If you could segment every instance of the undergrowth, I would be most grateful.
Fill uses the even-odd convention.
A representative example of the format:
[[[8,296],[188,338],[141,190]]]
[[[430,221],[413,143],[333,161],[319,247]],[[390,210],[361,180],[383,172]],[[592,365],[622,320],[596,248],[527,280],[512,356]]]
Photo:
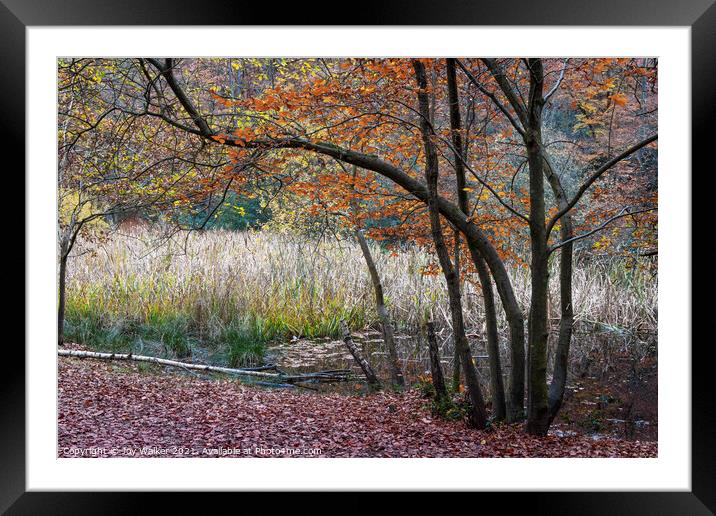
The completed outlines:
[[[434,416],[447,420],[458,420],[465,419],[468,413],[469,407],[468,403],[463,394],[455,391],[450,386],[446,386],[447,392],[447,396],[439,396],[438,397],[430,376],[419,376],[415,386],[418,390],[423,398],[429,401],[429,409]]]
[[[184,235],[157,245],[158,235],[149,229],[130,235],[117,235],[99,243],[78,244],[77,255],[69,260],[67,287],[66,339],[107,350],[138,349],[157,344],[170,355],[188,357],[197,346],[220,350],[233,365],[259,362],[267,342],[275,339],[341,337],[340,320],[345,319],[353,331],[377,325],[372,288],[360,250],[351,242],[319,241],[297,236],[262,232],[231,232],[220,230]],[[645,271],[627,267],[618,261],[575,264],[573,287],[576,324],[613,329],[657,329],[657,279]],[[371,243],[381,276],[387,303],[398,332],[417,333],[426,316],[434,320],[437,330],[451,330],[448,303],[443,277],[423,273],[433,260],[431,253],[413,246],[392,254]],[[484,312],[479,287],[472,277],[463,284],[465,325],[478,330],[484,326]],[[510,270],[515,293],[525,313],[529,304],[529,272],[516,267]],[[559,285],[555,268],[550,279],[550,314],[559,314]],[[497,298],[498,325],[503,345],[507,342],[508,326]]]

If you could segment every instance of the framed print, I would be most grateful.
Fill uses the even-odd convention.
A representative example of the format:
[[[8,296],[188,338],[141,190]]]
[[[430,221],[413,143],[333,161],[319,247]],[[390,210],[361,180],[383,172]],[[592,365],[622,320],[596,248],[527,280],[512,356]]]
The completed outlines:
[[[530,511],[548,514],[586,513],[709,514],[714,510],[713,396],[707,382],[708,346],[693,345],[691,327],[692,169],[706,155],[713,113],[715,7],[708,1],[583,5],[512,1],[498,5],[367,3],[346,19],[329,19],[335,6],[312,5],[310,9],[167,2],[113,4],[3,0],[3,130],[7,156],[25,148],[26,348],[8,345],[3,418],[3,508],[14,514],[135,512],[148,495],[128,498],[122,491],[471,491],[511,497]]]

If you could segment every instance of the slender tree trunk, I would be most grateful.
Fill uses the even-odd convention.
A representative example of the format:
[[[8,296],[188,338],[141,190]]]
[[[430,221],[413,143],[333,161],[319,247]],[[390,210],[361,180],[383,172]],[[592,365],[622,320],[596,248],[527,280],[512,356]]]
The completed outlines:
[[[64,327],[66,303],[66,274],[68,257],[68,253],[60,252],[59,277],[59,281],[58,288],[59,292],[58,313],[58,346],[64,346]]]
[[[453,357],[452,386],[454,393],[459,391],[461,375],[460,360],[457,346],[454,346]],[[454,251],[454,256],[456,273],[458,276],[458,281],[460,281],[460,232],[456,229],[454,233],[455,244]]]
[[[524,419],[525,379],[526,366],[525,349],[524,316],[515,296],[510,279],[502,262],[493,258],[489,260],[487,254],[480,254],[480,249],[472,238],[468,238],[467,243],[472,256],[481,255],[488,266],[493,278],[505,312],[510,331],[510,361],[511,365],[510,386],[507,407],[507,416],[508,422],[516,422]]]
[[[481,283],[486,320],[487,342],[487,349],[490,371],[490,380],[493,408],[493,420],[500,421],[506,418],[506,402],[499,347],[499,342],[496,311],[495,303],[491,280],[487,266],[480,255],[476,253],[473,257]]]
[[[550,425],[556,416],[562,404],[567,379],[569,354],[573,329],[574,312],[573,308],[572,291],[573,263],[573,243],[569,242],[560,248],[560,327],[553,369],[553,374],[548,393]],[[560,209],[567,207],[568,199],[561,182],[544,150],[546,176]],[[560,220],[560,235],[561,241],[566,241],[574,236],[573,221],[570,213],[566,213]]]
[[[448,395],[446,388],[440,360],[439,350],[434,328],[434,324],[432,321],[428,321],[426,325],[426,334],[428,343],[431,368],[431,376],[436,395],[436,399],[446,399]]]
[[[393,385],[397,387],[404,387],[405,384],[398,357],[394,339],[392,322],[385,304],[382,284],[374,261],[365,237],[360,229],[356,229],[355,234],[367,265],[373,286],[375,298],[376,308],[381,324],[383,337],[389,357],[389,363],[391,371],[391,377]]]
[[[462,140],[460,132],[461,124],[461,120],[457,95],[457,90],[455,74],[455,66],[454,59],[447,59],[447,70],[451,128],[453,143],[459,153],[463,153]],[[466,185],[464,169],[462,161],[456,155],[455,162],[456,182],[458,205],[464,214],[468,215],[468,206],[467,193],[464,189]],[[460,381],[460,363],[458,350],[457,346],[454,346],[454,362],[452,385],[455,392],[459,391]],[[455,242],[454,251],[454,260],[457,277],[460,284],[460,232],[456,229],[454,235]]]
[[[528,326],[529,324],[528,389],[528,400],[527,431],[533,435],[546,435],[550,423],[548,403],[548,396],[546,379],[548,330],[547,304],[548,274],[546,245],[539,241],[541,232],[534,227],[531,231],[533,235],[531,266],[532,273],[531,290],[531,301]]]
[[[497,420],[503,420],[506,414],[504,388],[499,353],[499,339],[497,329],[495,307],[490,277],[487,266],[479,251],[475,250],[472,254],[473,260],[477,269],[482,288],[484,309],[486,314],[487,344],[487,349],[490,368],[491,390],[493,409],[493,417]],[[458,205],[465,215],[469,215],[469,202],[466,189],[465,167],[463,161],[465,153],[462,138],[462,125],[457,88],[455,59],[448,58],[446,61],[451,130],[453,145],[455,149],[455,165]],[[456,232],[455,265],[459,283],[459,233]]]
[[[65,233],[59,236],[60,243],[59,248],[60,262],[59,266],[58,283],[59,298],[58,303],[58,346],[64,346],[64,332],[66,305],[66,273],[69,256],[73,248],[80,231],[85,223],[87,219],[77,222],[73,216],[71,222]]]
[[[560,248],[560,294],[561,312],[559,334],[555,356],[552,381],[550,384],[548,396],[549,400],[549,423],[553,421],[562,405],[568,373],[568,363],[573,327],[574,315],[572,298],[573,244],[569,243]],[[568,229],[566,220],[562,220],[561,237],[563,241],[573,236],[570,220]]]
[[[458,347],[471,405],[469,417],[469,425],[478,428],[485,428],[487,421],[487,415],[476,369],[472,359],[468,341],[465,332],[459,285],[443,236],[439,212],[437,184],[438,176],[438,162],[436,150],[431,140],[432,129],[429,121],[430,113],[428,96],[426,92],[427,83],[423,64],[416,59],[413,63],[419,89],[418,98],[421,118],[420,122],[425,156],[425,170],[428,193],[428,207],[433,239],[441,267],[446,280],[453,327],[455,343]]]
[[[530,71],[530,103],[528,107],[528,125],[525,129],[524,139],[528,155],[530,206],[529,222],[531,247],[531,300],[529,317],[528,360],[528,401],[527,432],[533,435],[546,435],[550,423],[546,377],[547,363],[547,346],[549,333],[548,320],[548,247],[545,219],[544,164],[542,153],[541,118],[543,103],[543,72],[541,59],[528,59]]]

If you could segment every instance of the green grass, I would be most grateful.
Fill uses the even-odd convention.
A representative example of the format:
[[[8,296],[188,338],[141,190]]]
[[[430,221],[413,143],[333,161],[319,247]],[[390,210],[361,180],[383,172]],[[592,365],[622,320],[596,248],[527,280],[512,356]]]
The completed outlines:
[[[164,355],[179,358],[190,357],[195,346],[217,349],[226,357],[226,363],[231,367],[253,366],[261,363],[265,354],[267,342],[277,339],[298,336],[309,338],[331,337],[336,338],[341,336],[340,320],[345,319],[351,328],[362,328],[368,323],[364,310],[331,306],[324,310],[290,311],[270,310],[265,314],[247,313],[225,320],[216,313],[192,321],[191,313],[178,313],[170,306],[147,305],[145,311],[113,311],[116,305],[103,305],[91,292],[84,296],[69,296],[66,311],[65,336],[67,340],[82,343],[99,350],[115,352],[141,352],[148,347],[161,347]]]
[[[99,350],[118,352],[139,352],[148,344],[161,345],[167,356],[185,358],[191,356],[193,347],[198,346],[223,349],[230,367],[255,365],[261,362],[265,352],[266,344],[271,340],[299,335],[307,338],[330,337],[336,338],[341,336],[340,320],[345,319],[353,329],[365,326],[366,322],[364,311],[339,309],[329,314],[305,314],[301,317],[291,317],[274,310],[266,316],[255,314],[246,314],[224,321],[219,318],[204,319],[204,324],[200,325],[190,319],[189,315],[166,310],[151,309],[142,317],[130,317],[126,314],[104,311],[90,305],[79,303],[78,297],[74,296],[68,302],[66,311],[65,336],[67,340],[82,343]]]
[[[256,320],[252,325],[249,321],[231,322],[224,328],[222,334],[222,339],[227,345],[228,366],[232,367],[251,366],[256,365],[260,362],[264,355],[265,350],[266,334],[262,333],[264,329]]]
[[[184,358],[191,355],[192,343],[192,338],[189,329],[189,318],[183,315],[165,312],[160,310],[151,310],[143,322],[139,325],[138,334],[144,339],[161,343],[166,349],[179,358]]]
[[[116,318],[104,313],[97,309],[83,309],[68,302],[65,324],[65,339],[83,343],[98,349],[116,352],[130,350],[135,339],[135,332],[134,325],[122,318]]]

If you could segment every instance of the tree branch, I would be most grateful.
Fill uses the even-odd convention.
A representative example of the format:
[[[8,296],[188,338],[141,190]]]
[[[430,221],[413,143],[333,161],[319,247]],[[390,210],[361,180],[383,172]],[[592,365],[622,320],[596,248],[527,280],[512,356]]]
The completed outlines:
[[[599,179],[604,173],[618,163],[643,147],[658,139],[658,133],[657,133],[634,145],[608,161],[596,170],[579,189],[571,201],[555,215],[549,222],[547,226],[547,237],[549,235],[557,221],[574,207],[593,183]]]
[[[189,115],[199,130],[202,136],[211,137],[213,133],[205,119],[199,113],[189,98],[176,80],[173,70],[173,59],[167,57],[162,64],[158,59],[147,58],[147,61],[155,67],[162,75],[184,109]]]
[[[651,208],[635,211],[630,211],[629,207],[625,207],[616,215],[608,219],[601,225],[587,232],[558,243],[550,247],[548,251],[549,254],[569,243],[571,243],[588,237],[602,230],[612,222],[616,220],[627,216],[631,216],[642,213],[650,212],[656,210],[656,208]]]
[[[507,118],[520,135],[524,135],[524,130],[520,124],[509,111],[506,106],[500,102],[495,95],[483,87],[474,76],[460,61],[456,59],[456,63],[465,74],[472,84],[476,86],[478,90],[491,99],[495,105]]]
[[[565,72],[567,67],[568,59],[564,59],[564,64],[560,73],[560,75],[556,83],[544,97],[545,104],[551,96],[557,91],[562,82],[564,78]]]
[[[493,77],[507,98],[521,122],[523,127],[528,127],[528,119],[526,107],[524,105],[517,96],[511,85],[510,85],[501,69],[498,66],[494,59],[483,58],[482,61],[488,68]]]

